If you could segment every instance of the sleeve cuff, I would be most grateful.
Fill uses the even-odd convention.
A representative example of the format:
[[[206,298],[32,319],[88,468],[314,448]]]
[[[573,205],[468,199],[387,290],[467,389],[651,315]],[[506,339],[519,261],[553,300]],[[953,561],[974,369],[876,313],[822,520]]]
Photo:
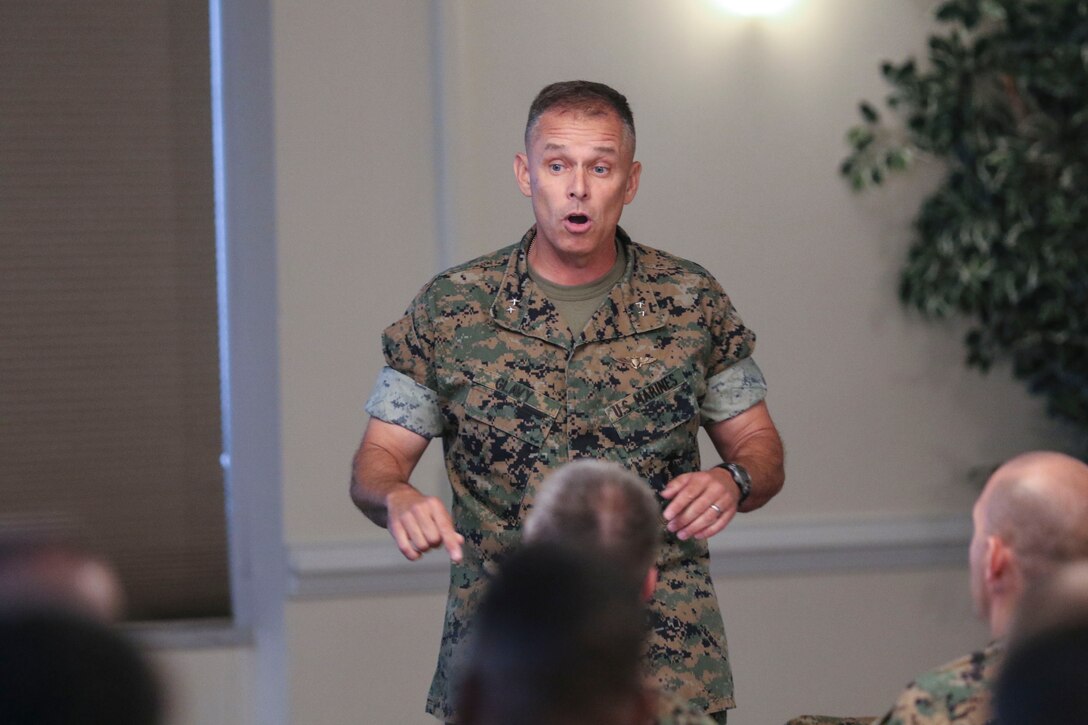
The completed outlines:
[[[412,431],[429,439],[441,435],[443,428],[443,420],[437,394],[436,392],[416,382],[410,377],[387,366],[381,371],[365,409],[370,416]]]
[[[701,412],[704,423],[711,423],[729,419],[745,411],[765,399],[767,391],[767,387],[763,374],[753,359],[749,357],[742,360],[708,379],[706,395],[702,403]]]

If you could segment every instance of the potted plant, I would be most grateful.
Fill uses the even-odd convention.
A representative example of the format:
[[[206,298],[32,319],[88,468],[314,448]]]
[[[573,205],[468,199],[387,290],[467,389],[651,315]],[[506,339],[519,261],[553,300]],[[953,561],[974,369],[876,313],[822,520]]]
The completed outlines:
[[[931,318],[963,317],[968,325],[966,364],[986,372],[998,359],[1009,359],[1014,375],[1046,399],[1049,413],[1075,425],[1088,454],[1088,0],[946,0],[936,5],[937,30],[929,37],[927,61],[884,62],[880,71],[891,88],[881,109],[866,101],[859,104],[861,122],[846,134],[850,150],[839,171],[858,191],[884,182],[890,174],[905,171],[924,157],[942,164],[945,172],[939,187],[924,201],[914,221],[914,237],[899,281],[901,302]]]

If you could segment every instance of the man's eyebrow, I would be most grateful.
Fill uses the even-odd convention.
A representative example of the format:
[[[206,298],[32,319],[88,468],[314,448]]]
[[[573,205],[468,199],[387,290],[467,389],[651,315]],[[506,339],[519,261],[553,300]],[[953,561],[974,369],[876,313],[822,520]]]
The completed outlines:
[[[603,154],[610,154],[615,155],[619,153],[614,146],[594,146],[594,151]],[[561,151],[567,148],[566,144],[562,144],[551,142],[547,142],[544,147],[544,151]]]

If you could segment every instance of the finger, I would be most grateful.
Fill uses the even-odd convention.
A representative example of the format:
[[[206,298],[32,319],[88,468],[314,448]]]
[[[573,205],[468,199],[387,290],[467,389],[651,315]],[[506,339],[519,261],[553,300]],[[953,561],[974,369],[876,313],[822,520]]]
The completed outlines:
[[[708,525],[702,526],[705,517],[700,517],[690,526],[683,531],[684,538],[707,539],[724,529],[733,518],[736,512],[735,508],[723,508],[723,512],[720,514],[713,509],[709,509],[709,514],[714,514]]]
[[[675,491],[672,500],[663,513],[665,520],[671,522],[691,505],[705,490],[705,485],[700,485],[699,478],[692,476],[686,478]]]
[[[414,548],[415,552],[420,555],[435,547],[428,542],[427,538],[420,525],[420,514],[415,509],[405,514],[399,519],[399,523],[403,526],[409,542],[410,546]]]
[[[710,478],[710,482],[703,486],[698,496],[692,499],[689,504],[670,521],[668,528],[675,533],[686,529],[689,536],[693,530],[699,530],[704,527],[690,529],[693,524],[701,519],[705,526],[712,522],[725,508],[724,504],[718,502],[723,500],[720,489],[710,484],[714,481]],[[717,511],[711,508],[712,504],[719,506]]]
[[[395,519],[389,521],[388,529],[401,553],[410,561],[414,561],[420,558],[420,554],[413,545],[403,526]]]
[[[451,561],[458,563],[462,561],[463,555],[462,547],[464,543],[464,537],[457,532],[454,528],[450,517],[443,507],[441,516],[436,519],[436,523],[440,532],[441,542],[449,553]]]
[[[444,538],[441,529],[441,522],[443,511],[441,506],[437,507],[428,505],[415,512],[414,520],[424,541],[429,549],[435,548],[443,544]]]
[[[661,496],[666,499],[670,499],[680,490],[686,485],[687,481],[691,479],[691,473],[687,474],[682,474],[672,479],[661,491]]]
[[[667,528],[671,531],[678,534],[685,531],[689,536],[692,531],[691,527],[701,521],[705,527],[719,514],[709,507],[711,500],[701,498],[692,502],[667,524]]]

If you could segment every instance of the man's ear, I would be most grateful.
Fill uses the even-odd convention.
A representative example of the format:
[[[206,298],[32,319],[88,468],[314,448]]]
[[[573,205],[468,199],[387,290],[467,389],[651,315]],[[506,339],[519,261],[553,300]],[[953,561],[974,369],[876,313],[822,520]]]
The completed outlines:
[[[1003,585],[1013,573],[1013,551],[999,537],[992,535],[986,539],[985,570],[985,581],[990,588],[994,589]]]
[[[525,153],[519,153],[515,154],[514,167],[515,176],[520,190],[527,197],[531,197],[532,193],[531,180],[527,157]]]
[[[628,174],[625,191],[624,204],[628,204],[632,202],[636,196],[639,184],[642,166],[640,162],[634,160]]]

